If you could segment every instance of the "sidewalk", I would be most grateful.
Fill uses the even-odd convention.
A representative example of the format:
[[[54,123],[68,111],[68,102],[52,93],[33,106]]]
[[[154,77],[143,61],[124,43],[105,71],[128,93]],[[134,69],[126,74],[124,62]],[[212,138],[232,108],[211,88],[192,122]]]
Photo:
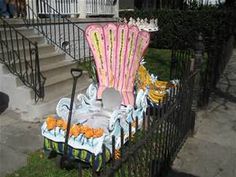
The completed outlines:
[[[4,177],[7,173],[11,173],[27,164],[27,157],[30,152],[33,152],[43,147],[43,143],[42,138],[40,135],[40,123],[33,123],[25,122],[19,119],[19,116],[15,113],[9,110],[0,115],[0,177]]]
[[[218,84],[216,92],[211,98],[211,100],[207,110],[197,112],[195,134],[193,137],[188,138],[173,164],[172,169],[168,177],[235,177],[236,175],[236,104],[236,49],[234,49],[234,53],[225,70]]]

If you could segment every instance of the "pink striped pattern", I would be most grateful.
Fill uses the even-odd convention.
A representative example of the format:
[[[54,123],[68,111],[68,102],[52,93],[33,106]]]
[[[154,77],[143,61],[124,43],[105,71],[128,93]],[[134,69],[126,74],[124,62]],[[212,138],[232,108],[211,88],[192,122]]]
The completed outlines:
[[[103,26],[95,24],[88,26],[85,31],[87,40],[89,45],[91,49],[95,60],[99,83],[97,98],[100,99],[103,91],[108,87],[112,87],[121,92],[122,98],[122,104],[127,105],[134,105],[134,84],[136,75],[142,55],[148,46],[150,38],[148,32],[140,32],[136,26],[129,26],[126,24],[121,24],[117,25],[110,23]]]

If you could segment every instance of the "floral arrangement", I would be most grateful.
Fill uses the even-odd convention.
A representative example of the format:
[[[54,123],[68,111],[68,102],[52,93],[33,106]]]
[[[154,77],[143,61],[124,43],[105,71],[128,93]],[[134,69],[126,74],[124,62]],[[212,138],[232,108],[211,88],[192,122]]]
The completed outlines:
[[[71,128],[70,127],[70,131],[69,135],[72,136],[77,137],[81,134],[82,134],[87,138],[98,138],[102,136],[103,136],[104,130],[101,128],[92,128],[85,125],[78,124],[73,124]],[[67,122],[66,121],[62,119],[58,119],[52,116],[48,116],[46,120],[47,129],[50,131],[51,130],[56,129],[54,128],[58,127],[63,130],[66,131],[67,126]]]

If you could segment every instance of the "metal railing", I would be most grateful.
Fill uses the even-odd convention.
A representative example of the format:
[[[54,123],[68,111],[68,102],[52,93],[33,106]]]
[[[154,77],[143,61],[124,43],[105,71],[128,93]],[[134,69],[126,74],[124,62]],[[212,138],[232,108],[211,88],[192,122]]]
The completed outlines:
[[[135,135],[130,134],[128,143],[122,145],[120,151],[120,159],[116,160],[113,154],[112,162],[107,166],[103,166],[102,176],[107,177],[130,177],[137,176],[144,177],[148,176],[153,177],[160,176],[167,172],[172,162],[175,158],[179,150],[188,136],[193,132],[195,121],[195,112],[192,111],[192,106],[194,91],[193,93],[195,78],[199,71],[191,69],[191,60],[186,60],[185,71],[180,82],[179,86],[175,88],[171,88],[170,92],[167,97],[155,107],[149,107],[146,114],[143,119],[143,129],[138,131]],[[175,54],[180,55],[188,55],[188,52],[182,53],[182,51],[176,51]],[[121,132],[121,142],[124,142],[123,134]],[[135,127],[137,131],[139,126],[136,122]],[[129,125],[130,129],[133,125]]]
[[[116,1],[112,0],[86,0],[86,7],[87,15],[114,15],[114,12],[119,10],[118,9],[114,9],[117,8],[117,6],[115,6],[114,2]]]
[[[50,43],[54,45],[63,51],[67,54],[73,59],[79,62],[82,62],[91,59],[91,53],[85,38],[84,30],[65,16],[60,13],[60,10],[55,9],[50,5],[48,0],[41,0],[33,1],[27,0],[26,7],[26,11],[28,15],[24,18],[25,22],[28,26],[32,26],[40,32],[48,41]],[[47,9],[48,15],[49,18],[40,18],[37,13],[43,10],[42,9]],[[35,12],[33,8],[31,7],[36,7],[37,11]]]
[[[51,0],[46,2],[54,9],[57,9],[58,12],[63,15],[71,15],[72,17],[77,15],[81,14],[82,9],[83,7],[83,3],[85,3],[84,6],[85,9],[86,7],[86,14],[89,15],[114,15],[114,9],[116,6],[115,7],[113,3],[114,1],[112,0]],[[47,6],[41,6],[44,8],[40,8],[38,12],[39,15],[46,15],[50,14],[50,8],[49,10]]]
[[[45,79],[40,70],[40,65],[39,61],[38,48],[37,42],[33,42],[25,36],[19,32],[11,25],[7,21],[0,17],[1,23],[2,23],[1,27],[0,36],[0,47],[1,51],[0,54],[0,62],[4,64],[12,74],[18,76],[22,83],[28,87],[32,88],[35,94],[35,101],[38,101],[39,98],[44,98],[44,87]]]

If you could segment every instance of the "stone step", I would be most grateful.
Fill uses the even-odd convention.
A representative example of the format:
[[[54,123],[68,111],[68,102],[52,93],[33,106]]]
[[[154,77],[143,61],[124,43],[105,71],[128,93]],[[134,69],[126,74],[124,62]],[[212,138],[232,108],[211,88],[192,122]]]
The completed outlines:
[[[32,27],[28,28],[26,27],[21,27],[17,28],[14,28],[18,31],[17,32],[12,29],[10,31],[9,28],[0,28],[0,33],[3,38],[5,38],[5,36],[10,37],[10,36],[14,37],[18,36],[16,37],[22,36],[19,34],[21,34],[25,36],[34,35],[36,34],[34,28]]]
[[[62,61],[54,63],[43,65],[40,66],[40,70],[42,74],[46,79],[47,80],[52,77],[58,77],[65,74],[70,73],[70,69],[72,68],[76,68],[77,66],[77,65],[74,61],[68,60],[62,60]],[[17,84],[19,86],[23,84],[23,82],[22,84],[19,78]],[[30,73],[34,72],[29,69],[27,71],[29,77],[30,75]],[[22,73],[26,73],[26,71],[24,70],[22,70]]]
[[[17,38],[15,37],[9,38],[11,37],[2,36],[2,39],[1,39],[5,44],[9,50],[13,50],[13,49],[15,50],[20,47],[22,46],[22,48],[26,47],[30,48],[34,48],[34,47],[33,43],[37,42],[37,44],[45,44],[46,42],[46,41],[43,37],[42,35],[30,35],[26,37],[28,38],[27,39],[23,37],[21,37],[21,36]],[[29,42],[30,41],[32,42]]]
[[[59,62],[65,59],[65,54],[60,52],[50,52],[52,53],[48,53],[42,54],[44,53],[39,54],[39,58],[40,66],[46,65]]]
[[[17,27],[16,29],[30,40],[38,43],[38,51],[40,67],[40,70],[42,74],[46,79],[44,87],[44,91],[45,95],[44,99],[35,102],[35,93],[32,88],[27,87],[22,82],[19,77],[12,74],[8,71],[6,73],[6,66],[0,68],[0,79],[6,80],[6,87],[4,87],[5,91],[11,95],[11,107],[20,111],[22,120],[34,121],[37,118],[41,118],[46,115],[55,113],[56,106],[59,100],[63,97],[70,97],[72,91],[73,79],[70,72],[71,68],[77,68],[78,64],[62,51],[60,49],[56,49],[53,45],[47,43],[45,38],[37,33],[31,26],[30,28],[24,27]],[[19,71],[21,71],[23,77],[27,76],[25,73],[27,64],[33,66],[35,69],[35,53],[33,45],[29,46],[28,40],[22,39],[13,30],[9,31],[5,30],[0,26],[1,41],[0,46],[0,60],[8,62],[10,59],[10,64]],[[76,91],[76,93],[86,92],[85,91],[92,81],[89,77],[87,72],[83,72],[83,75],[78,80]],[[76,49],[77,55],[80,50],[80,58],[84,58],[84,52],[88,53],[88,47],[84,48],[83,44],[81,44],[80,49]],[[28,70],[28,78],[33,84],[34,78],[30,78],[30,73],[34,73],[36,70]]]
[[[50,64],[54,64],[62,61],[65,60],[65,54],[57,53],[59,52],[53,52],[55,53],[45,54],[40,56],[39,58],[40,66],[44,68],[44,66],[46,66]],[[23,74],[25,70],[25,68],[26,66],[24,61],[22,61],[21,64],[18,62],[16,64],[16,68],[19,73],[21,70]],[[23,84],[19,78],[17,80],[17,86],[23,85]],[[35,69],[35,60],[34,61],[33,59],[32,64]],[[30,65],[31,64],[30,61],[27,60],[27,63],[28,61]]]
[[[68,80],[72,78],[71,72],[68,72],[58,75],[53,76],[49,78],[48,77],[45,83],[45,87],[58,83],[62,81]],[[82,79],[84,76],[84,75],[88,75],[88,72],[87,71],[83,71],[83,75],[81,77]]]
[[[73,80],[71,79],[66,80],[59,83],[50,85],[45,87],[45,97],[43,100],[39,100],[36,104],[34,101],[35,94],[32,90],[25,86],[23,86],[17,87],[17,95],[19,98],[19,93],[21,93],[24,95],[24,99],[15,99],[15,104],[19,106],[16,106],[22,108],[18,111],[21,113],[21,119],[28,121],[37,121],[50,114],[55,114],[56,106],[61,98],[67,97],[69,98],[71,97]],[[93,81],[89,78],[87,73],[84,73],[78,80],[76,89],[76,93],[75,97],[80,93],[85,93],[86,90],[91,83]],[[31,99],[30,103],[29,100],[29,96]]]
[[[44,101],[49,102],[47,101],[53,100],[59,98],[60,98],[63,96],[70,95],[72,91],[73,82],[73,78],[71,77],[69,77],[66,79],[55,81],[57,83],[50,83],[50,85],[47,85],[46,83],[45,90],[45,96]],[[88,76],[88,74],[83,74],[80,79],[79,79],[77,83],[77,87],[76,90],[78,91],[86,89],[91,82],[91,81]]]
[[[57,97],[58,98],[51,99],[47,99],[47,98],[42,101],[40,101],[36,104],[31,104],[27,106],[27,111],[21,113],[21,118],[26,121],[30,121],[33,122],[41,120],[47,116],[47,115],[51,115],[56,113],[56,107],[60,99],[65,97],[69,98],[71,97],[72,85],[68,86],[68,91],[67,91],[63,93],[59,93],[62,94]],[[83,80],[79,79],[77,85],[76,93],[75,96],[75,100],[79,93],[85,93],[86,90],[91,83],[92,81],[88,78],[84,79],[83,77]],[[51,97],[50,95],[49,97]],[[84,84],[81,84],[82,83]]]
[[[47,81],[48,79],[50,83],[50,78],[53,78],[61,76],[65,74],[71,73],[70,72],[71,68],[76,68],[77,66],[77,65],[74,61],[68,60],[63,60],[63,61],[51,64],[45,65],[41,67],[41,72],[43,76],[47,78]]]
[[[26,58],[29,57],[30,52],[29,47],[30,46],[25,46],[25,48],[22,47],[24,46],[19,46],[19,48],[16,47],[13,49],[17,51],[15,52],[14,53],[11,47],[7,49],[5,48],[2,50],[0,50],[0,57],[5,57],[6,59],[8,55],[13,56],[13,54],[16,54],[20,56],[21,58],[26,57]],[[45,54],[55,52],[55,50],[54,46],[44,43],[45,44],[38,44],[38,49],[39,55],[41,54]],[[1,48],[1,44],[0,46]]]

